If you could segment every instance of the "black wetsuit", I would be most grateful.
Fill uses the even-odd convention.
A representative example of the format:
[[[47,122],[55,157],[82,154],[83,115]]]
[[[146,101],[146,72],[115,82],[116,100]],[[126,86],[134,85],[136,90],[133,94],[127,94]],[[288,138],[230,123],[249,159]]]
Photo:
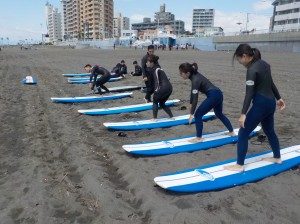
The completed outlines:
[[[274,129],[274,115],[276,107],[275,97],[278,101],[281,97],[279,92],[272,79],[270,65],[261,59],[253,61],[253,62],[247,66],[246,85],[246,93],[244,101],[242,110],[242,114],[246,114],[246,119],[244,123],[245,128],[240,128],[238,138],[237,148],[238,156],[237,160],[237,164],[244,165],[244,161],[247,153],[248,147],[248,137],[251,132],[256,128],[260,122],[263,130],[268,138],[270,144],[274,154],[274,158],[280,158],[280,150],[279,141]],[[248,113],[247,112],[252,100],[252,106]]]
[[[127,74],[127,66],[125,64],[121,64],[120,67],[120,75],[125,76],[123,75]]]
[[[121,76],[120,67],[119,66],[115,66],[112,70],[111,73],[111,78],[116,78]]]
[[[143,78],[146,77],[147,77],[147,81],[145,81],[146,89],[147,87],[146,92],[145,99],[150,102],[151,102],[151,96],[154,90],[153,84],[153,80],[152,71],[150,68],[147,68],[146,64],[148,56],[149,56],[148,53],[142,58],[141,62],[141,66],[143,74]],[[159,63],[155,64],[159,67],[160,67]]]
[[[136,65],[135,68],[135,70],[132,74],[132,76],[141,76],[142,74],[142,68],[138,65]]]
[[[190,100],[191,107],[190,114],[194,114],[196,129],[196,136],[200,138],[202,137],[203,124],[202,117],[212,109],[214,110],[215,114],[222,122],[230,132],[234,131],[230,122],[227,117],[223,113],[223,95],[220,89],[214,85],[205,77],[201,73],[196,73],[189,76],[192,83],[191,95]],[[196,108],[198,100],[198,96],[199,92],[204,93],[207,97],[200,105],[196,111]]]
[[[162,70],[158,65],[154,66],[152,71],[153,71],[154,88],[153,101],[153,118],[157,118],[158,108],[158,103],[162,109],[170,116],[168,117],[173,117],[173,115],[169,107],[166,106],[165,103],[168,99],[172,92],[172,86],[169,80],[169,79],[163,70]]]
[[[92,69],[90,77],[90,81],[92,84],[92,85],[91,89],[94,90],[95,85],[98,90],[99,94],[103,94],[102,93],[101,89],[104,89],[106,92],[110,92],[109,91],[104,85],[107,81],[108,82],[111,77],[111,75],[109,71],[104,68],[97,65],[96,65],[92,67]],[[100,75],[102,76],[97,80],[97,76]]]

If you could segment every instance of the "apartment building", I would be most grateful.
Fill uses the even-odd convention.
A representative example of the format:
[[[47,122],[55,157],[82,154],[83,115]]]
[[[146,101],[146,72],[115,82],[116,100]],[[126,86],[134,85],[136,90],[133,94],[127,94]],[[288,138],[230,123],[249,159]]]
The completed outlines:
[[[61,18],[60,13],[59,13],[57,8],[54,7],[54,6],[47,2],[45,6],[46,21],[47,29],[49,37],[49,42],[54,43],[52,42],[60,41],[62,40],[61,25]]]
[[[110,38],[113,36],[113,20],[114,4],[113,0],[61,0],[64,22],[63,24],[64,28],[65,36],[67,40],[92,40]]]
[[[114,17],[113,24],[113,37],[120,37],[123,30],[130,30],[130,19],[128,17],[124,17],[120,14],[122,13],[116,13],[118,14]]]
[[[271,30],[274,31],[291,31],[300,30],[300,0],[277,0],[272,3],[274,7],[271,25]]]
[[[193,17],[192,28],[192,32],[195,33],[197,29],[207,27],[213,27],[214,25],[214,13],[215,15],[214,9],[193,9]]]

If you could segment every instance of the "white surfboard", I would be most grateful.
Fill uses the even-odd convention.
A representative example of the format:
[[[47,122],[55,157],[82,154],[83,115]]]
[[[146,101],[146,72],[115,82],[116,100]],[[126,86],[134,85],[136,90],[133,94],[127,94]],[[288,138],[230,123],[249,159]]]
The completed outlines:
[[[136,121],[122,122],[109,122],[103,123],[103,125],[110,129],[123,130],[137,130],[144,129],[163,128],[168,127],[185,124],[188,124],[189,114],[186,115],[176,116],[173,117],[174,121],[168,118],[158,118],[157,121],[152,121],[151,119],[145,120]],[[205,120],[209,119],[215,116],[214,112],[210,112],[205,115],[201,119]],[[194,123],[194,118],[193,121]]]
[[[232,136],[228,135],[229,131],[223,131],[212,133],[202,135],[202,142],[195,143],[191,143],[188,141],[196,137],[195,136],[176,138],[168,140],[157,141],[148,143],[133,144],[127,145],[122,146],[124,150],[130,153],[138,155],[146,155],[151,156],[171,154],[186,152],[198,151],[221,146],[227,144],[231,144],[237,142],[238,138],[238,133],[239,129],[234,129],[236,136]],[[262,128],[259,126],[248,136],[251,137],[257,133]]]
[[[185,192],[196,192],[220,190],[221,189],[233,187],[247,183],[257,181],[267,177],[272,176],[289,169],[300,164],[300,145],[297,145],[281,149],[281,158],[283,162],[282,164],[273,163],[261,160],[264,158],[273,157],[273,152],[269,151],[262,153],[253,155],[246,158],[244,167],[246,171],[242,172],[230,171],[224,169],[224,166],[237,164],[235,159],[218,163],[176,172],[162,175],[154,178],[154,182],[159,186],[170,191]]]

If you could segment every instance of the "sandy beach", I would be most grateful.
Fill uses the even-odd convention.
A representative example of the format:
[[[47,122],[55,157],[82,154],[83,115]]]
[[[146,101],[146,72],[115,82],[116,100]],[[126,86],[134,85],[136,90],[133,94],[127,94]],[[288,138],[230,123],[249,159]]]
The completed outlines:
[[[109,131],[101,124],[104,122],[152,119],[152,111],[102,116],[91,116],[81,115],[76,111],[80,109],[101,108],[143,103],[144,93],[138,90],[133,91],[132,97],[109,101],[75,104],[61,104],[52,102],[49,97],[85,96],[90,90],[87,85],[68,84],[62,73],[84,73],[83,66],[88,63],[101,65],[110,70],[124,58],[129,72],[133,70],[132,61],[137,60],[138,64],[147,51],[142,49],[118,48],[114,50],[92,49],[74,49],[59,47],[39,47],[29,50],[12,47],[3,49],[0,53],[0,75],[1,79],[0,106],[1,121],[0,128],[0,223],[77,224],[153,224],[254,223],[291,224],[300,223],[300,175],[299,166],[287,171],[257,182],[218,191],[188,194],[180,194],[166,191],[155,185],[153,178],[158,175],[236,158],[236,144],[231,144],[208,150],[154,157],[140,157],[131,155],[122,150],[122,145],[140,142],[166,139],[195,134],[195,125],[183,125],[170,128],[134,131],[126,131],[127,137],[118,137],[119,131]],[[203,52],[194,50],[182,51],[172,51],[156,51],[160,64],[169,77],[173,86],[173,92],[170,99],[181,99],[180,103],[171,108],[174,115],[188,114],[188,110],[181,110],[181,106],[189,107],[190,80],[184,81],[178,74],[178,64],[185,62],[197,62],[201,72],[224,92],[224,111],[236,129],[245,91],[245,69],[236,62],[232,67],[232,52]],[[286,110],[275,112],[275,128],[282,147],[300,144],[300,99],[299,95],[300,77],[299,53],[270,53],[262,52],[262,58],[271,64],[273,79],[287,105]],[[145,86],[141,77],[126,76],[122,81],[106,83],[107,87],[131,85]],[[203,133],[214,132],[226,129],[217,118],[204,123]],[[266,141],[259,146],[250,141],[248,155],[263,152],[270,149]],[[21,81],[30,74],[37,78],[37,85],[23,85]],[[160,110],[157,116],[166,117],[164,111]],[[205,96],[199,95],[199,101],[203,100]]]

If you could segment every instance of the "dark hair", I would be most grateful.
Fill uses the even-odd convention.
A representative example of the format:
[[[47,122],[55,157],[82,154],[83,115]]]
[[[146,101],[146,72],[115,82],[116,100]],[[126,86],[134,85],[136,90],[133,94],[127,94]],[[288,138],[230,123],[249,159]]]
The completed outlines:
[[[154,49],[154,45],[149,45],[147,49],[150,50],[150,49]]]
[[[121,65],[122,64],[118,63],[117,62],[116,67],[120,67]]]
[[[180,72],[184,72],[185,73],[190,72],[188,73],[193,74],[197,73],[198,69],[198,66],[196,62],[195,64],[195,62],[191,64],[187,62],[185,63],[180,64],[179,69]]]
[[[159,63],[158,62],[159,56],[154,55],[150,55],[147,57],[147,61],[152,62],[155,64]]]
[[[125,63],[125,61],[123,60],[121,60],[121,63]]]
[[[137,61],[133,61],[133,64],[137,64]]]
[[[237,48],[234,54],[233,55],[233,60],[232,58],[233,62],[236,57],[240,57],[244,55],[242,54],[245,54],[249,56],[253,56],[254,58],[254,60],[261,59],[261,55],[260,51],[256,48],[251,48],[251,46],[247,44],[240,44]]]
[[[87,64],[84,66],[84,68],[89,67],[93,67],[89,64]]]

